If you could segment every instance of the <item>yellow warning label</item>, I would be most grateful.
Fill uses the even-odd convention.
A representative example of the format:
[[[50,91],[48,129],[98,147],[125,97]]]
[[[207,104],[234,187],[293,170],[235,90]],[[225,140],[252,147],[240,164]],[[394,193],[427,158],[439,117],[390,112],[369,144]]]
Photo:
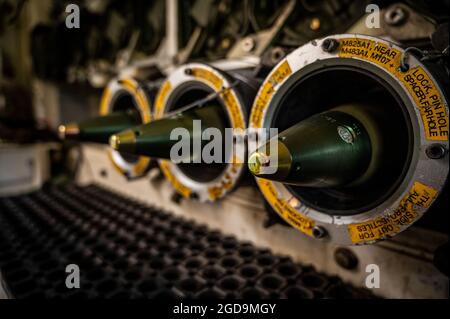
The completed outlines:
[[[275,187],[271,181],[266,180],[262,179],[258,179],[258,183],[262,192],[275,211],[288,222],[294,227],[306,234],[312,237],[312,231],[315,224],[314,220],[307,217],[300,213],[285,201],[278,196],[277,191]]]
[[[237,100],[231,89],[225,89],[223,79],[218,75],[211,71],[207,69],[201,68],[192,68],[192,75],[199,80],[206,82],[215,89],[216,92],[221,92],[221,97],[223,98],[224,104],[227,109],[231,119],[231,123],[233,128],[240,128],[245,129],[245,121],[240,108]]]
[[[254,107],[252,111],[250,122],[254,127],[262,127],[262,120],[264,111],[268,105],[269,101],[275,92],[275,87],[291,74],[293,74],[289,64],[287,60],[286,60],[271,74],[268,80],[264,83],[262,88],[259,93]]]
[[[231,177],[229,174],[225,174],[225,175],[220,182],[220,184],[215,186],[209,187],[208,190],[209,200],[214,201],[223,196],[227,191],[232,189],[234,185]]]
[[[100,108],[100,115],[105,115],[109,114],[109,109],[108,109],[111,96],[111,91],[107,86],[104,91],[101,99]]]
[[[187,198],[189,197],[192,192],[192,190],[184,185],[173,175],[171,170],[170,167],[170,162],[166,161],[161,161],[160,163],[160,167],[162,171],[166,177],[176,190],[182,195]]]
[[[166,98],[169,93],[171,89],[171,84],[167,79],[162,85],[159,91],[155,100],[155,118],[159,118],[163,117],[164,111],[164,105]]]
[[[151,121],[151,117],[150,104],[149,106],[148,100],[144,92],[140,89],[139,88],[136,92],[136,98],[137,104],[139,108],[142,120],[142,123],[147,123]]]
[[[416,67],[403,74],[402,81],[415,99],[416,103],[420,110],[421,115],[426,134],[426,138],[429,140],[435,140],[444,141],[448,139],[449,131],[449,121],[442,97],[435,85],[426,72],[420,67]]]
[[[399,232],[402,227],[409,225],[417,219],[418,215],[415,207],[418,206],[424,208],[428,208],[436,197],[437,191],[431,187],[415,181],[408,194],[404,197],[394,212],[363,223],[349,225],[348,230],[351,240],[354,243],[368,242],[391,236]]]
[[[245,120],[243,116],[241,107],[240,107],[237,99],[231,88],[224,88],[224,83],[222,79],[217,75],[210,71],[206,69],[198,68],[193,68],[192,71],[194,76],[199,79],[208,82],[211,86],[215,88],[216,92],[221,92],[220,95],[222,97],[224,104],[227,109],[230,116],[232,128],[237,128],[246,129]]]
[[[233,188],[233,182],[229,179],[226,178],[220,182],[220,185],[216,186],[209,187],[208,190],[208,195],[210,200],[213,201],[217,200],[217,199],[222,197],[225,193],[227,191]]]
[[[245,129],[245,123],[244,118],[242,114],[241,108],[239,106],[235,96],[230,89],[226,89],[221,95],[223,99],[225,105],[227,109],[231,119],[232,124],[231,122],[233,128],[238,128]]]
[[[143,124],[148,123],[152,120],[150,108],[147,98],[144,93],[140,90],[139,89],[136,93],[136,99],[138,108],[139,108],[142,121]]]
[[[223,81],[219,76],[208,70],[203,68],[193,68],[192,70],[192,74],[195,78],[209,82],[217,91],[221,90],[223,86]]]
[[[134,176],[138,176],[144,173],[150,163],[151,159],[147,157],[139,157],[139,159],[135,165],[133,167],[133,172]]]
[[[223,189],[220,187],[211,187],[209,188],[208,189],[209,200],[214,201],[221,197],[223,193]]]
[[[391,47],[387,44],[366,39],[345,38],[339,40],[340,45],[339,54],[340,57],[351,58],[358,58],[370,61],[379,65],[393,73],[399,68],[402,55],[401,51]]]
[[[425,70],[420,66],[409,69],[407,72],[401,72],[400,67],[402,56],[401,51],[384,43],[368,39],[344,38],[339,40],[340,44],[339,53],[339,57],[350,58],[359,58],[377,64],[385,69],[403,83],[412,97],[420,111],[421,116],[427,140],[440,141],[448,140],[449,122],[447,111],[444,104],[444,100],[436,85]]]
[[[137,91],[138,85],[133,81],[129,79],[124,79],[120,81],[120,82],[123,86],[131,92],[133,92]]]

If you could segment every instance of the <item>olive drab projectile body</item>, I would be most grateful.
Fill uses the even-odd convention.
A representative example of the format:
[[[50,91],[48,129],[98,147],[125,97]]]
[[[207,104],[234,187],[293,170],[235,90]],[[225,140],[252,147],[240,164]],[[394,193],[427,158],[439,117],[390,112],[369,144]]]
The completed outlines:
[[[61,139],[75,140],[96,143],[107,144],[111,136],[116,133],[139,124],[140,122],[140,117],[138,112],[133,110],[128,110],[123,112],[115,112],[105,116],[101,116],[78,123],[71,123],[59,126],[59,135]]]
[[[148,156],[163,159],[171,159],[171,148],[180,140],[174,137],[181,129],[188,134],[189,147],[194,143],[193,140],[202,140],[202,134],[206,128],[217,128],[223,134],[227,125],[224,117],[221,113],[221,109],[219,105],[200,106],[178,113],[176,113],[165,118],[154,121],[150,123],[134,127],[114,135],[110,138],[110,145],[116,150],[124,153]],[[192,152],[189,157],[199,156],[202,154],[195,154]]]
[[[282,132],[275,138],[277,143],[272,143],[277,149],[275,156],[271,156],[270,141],[261,147],[249,157],[249,169],[255,176],[284,183],[312,187],[331,187],[345,185],[350,183],[364,174],[369,165],[371,157],[371,146],[370,137],[360,121],[349,114],[341,111],[333,110],[313,116],[297,124]]]

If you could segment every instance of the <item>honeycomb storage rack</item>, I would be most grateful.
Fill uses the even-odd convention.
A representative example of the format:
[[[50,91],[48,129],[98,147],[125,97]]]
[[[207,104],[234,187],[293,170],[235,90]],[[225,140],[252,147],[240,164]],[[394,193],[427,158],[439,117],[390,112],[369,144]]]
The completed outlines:
[[[345,283],[339,278],[319,273],[313,267],[296,264],[289,257],[277,256],[266,249],[260,249],[247,242],[242,242],[201,225],[170,214],[94,185],[82,187],[71,184],[66,186],[48,187],[31,194],[0,199],[0,269],[7,292],[13,298],[201,298],[213,299],[232,298],[256,299],[289,298],[375,298],[370,291],[354,287]],[[66,285],[66,267],[70,264],[77,264],[80,270],[80,289],[68,289]]]

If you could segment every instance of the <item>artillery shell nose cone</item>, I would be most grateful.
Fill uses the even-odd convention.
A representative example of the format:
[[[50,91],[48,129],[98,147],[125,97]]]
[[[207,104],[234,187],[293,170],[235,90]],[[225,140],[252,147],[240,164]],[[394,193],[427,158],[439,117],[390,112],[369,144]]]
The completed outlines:
[[[58,137],[62,140],[79,135],[80,131],[79,126],[75,123],[69,123],[71,124],[61,125],[58,128]]]
[[[127,130],[117,134],[112,135],[109,140],[109,143],[112,148],[120,152],[130,153],[134,152],[136,145],[136,137],[135,133],[131,130]]]
[[[262,166],[267,162],[267,157],[266,155],[259,152],[254,152],[250,157],[248,163],[248,167],[250,171],[253,175],[258,175],[260,174],[262,170]]]
[[[118,137],[116,135],[112,135],[110,138],[109,143],[112,148],[116,150],[118,150],[120,141]]]
[[[66,135],[66,126],[64,125],[60,125],[58,128],[58,135],[59,139],[64,140]]]

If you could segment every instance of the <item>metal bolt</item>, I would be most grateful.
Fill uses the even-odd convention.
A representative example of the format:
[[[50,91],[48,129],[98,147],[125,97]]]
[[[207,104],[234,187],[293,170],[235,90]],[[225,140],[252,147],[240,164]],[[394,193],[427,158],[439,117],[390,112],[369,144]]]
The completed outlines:
[[[100,170],[100,175],[102,178],[106,178],[108,177],[108,173],[106,169],[104,169],[104,168]]]
[[[221,42],[220,44],[222,49],[228,49],[231,45],[231,40],[228,38],[224,38]]]
[[[440,159],[444,157],[446,155],[447,151],[445,147],[443,145],[439,144],[431,144],[426,150],[426,155],[431,159]]]
[[[321,20],[318,18],[317,17],[313,18],[310,22],[310,25],[309,26],[311,30],[316,31],[320,28],[321,24]]]
[[[322,50],[329,53],[333,52],[339,47],[339,43],[336,39],[330,38],[326,39],[322,42]]]
[[[176,204],[180,204],[183,198],[183,196],[177,192],[174,192],[171,197],[171,201]]]
[[[326,229],[320,226],[315,226],[312,231],[313,237],[317,239],[319,239],[324,238],[327,234],[327,233]]]
[[[191,68],[186,68],[184,72],[186,75],[192,75],[193,72]]]
[[[248,37],[243,40],[242,47],[243,51],[249,53],[247,52],[251,52],[254,48],[255,46],[255,42],[253,38],[249,37]]]
[[[394,6],[386,11],[384,15],[384,19],[387,24],[393,26],[397,26],[402,24],[406,21],[408,17],[408,13],[406,9],[400,6]]]
[[[192,192],[189,196],[189,198],[193,200],[197,200],[199,199],[199,195],[195,192]]]
[[[296,209],[298,209],[302,206],[301,205],[300,201],[296,198],[291,198],[289,201],[289,205]]]
[[[281,59],[285,57],[286,53],[283,49],[279,47],[276,47],[272,49],[270,53],[270,62],[273,64],[277,64]]]
[[[355,254],[350,250],[346,248],[337,248],[334,254],[334,258],[337,264],[343,268],[348,270],[352,270],[356,268],[358,264],[358,260]]]

